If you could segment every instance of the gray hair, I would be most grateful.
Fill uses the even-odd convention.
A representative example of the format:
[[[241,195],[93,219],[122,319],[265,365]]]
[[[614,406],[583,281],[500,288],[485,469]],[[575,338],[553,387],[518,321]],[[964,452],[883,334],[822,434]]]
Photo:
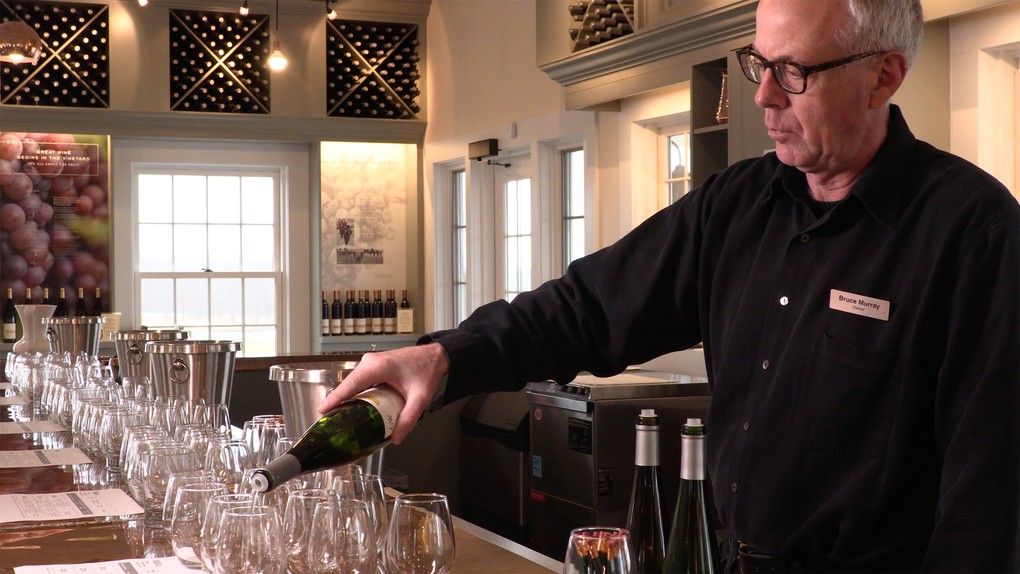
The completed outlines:
[[[850,21],[847,28],[837,33],[837,41],[851,53],[855,53],[876,50],[894,50],[901,51],[906,54],[908,67],[912,65],[922,40],[924,22],[920,0],[843,0],[846,9],[850,16]]]

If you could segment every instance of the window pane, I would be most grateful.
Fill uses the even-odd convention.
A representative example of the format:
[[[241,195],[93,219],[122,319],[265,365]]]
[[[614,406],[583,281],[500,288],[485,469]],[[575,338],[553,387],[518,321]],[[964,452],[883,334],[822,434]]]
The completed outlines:
[[[272,356],[277,354],[276,343],[277,339],[275,327],[253,327],[249,326],[244,329],[244,346],[243,350],[246,356]]]
[[[467,299],[467,287],[463,284],[455,286],[456,295],[455,326],[456,326],[468,316]]]
[[[524,291],[531,288],[532,257],[531,256],[531,236],[521,236],[518,247],[519,251],[518,256],[519,291]]]
[[[241,270],[240,254],[241,250],[241,225],[212,225],[208,227],[209,239],[209,269],[218,272],[229,272]]]
[[[239,326],[218,326],[214,325],[209,328],[209,335],[212,340],[231,341],[243,341],[243,329]],[[239,354],[243,356],[244,346],[243,346]]]
[[[174,271],[195,272],[208,268],[207,257],[206,235],[207,231],[205,225],[174,225],[174,238],[173,245],[175,261]]]
[[[274,279],[268,278],[253,278],[245,280],[244,302],[245,316],[245,324],[254,324],[273,325],[275,332],[276,314],[276,283]]]
[[[567,264],[584,256],[584,223],[583,219],[573,219],[567,221],[567,251],[566,256],[567,260]]]
[[[465,251],[466,241],[466,228],[460,228],[455,231],[455,245],[454,280],[457,284],[466,282],[467,276],[467,259]]]
[[[210,340],[210,328],[206,323],[201,325],[185,325],[181,328],[189,333],[189,340]]]
[[[274,230],[272,226],[260,225],[243,225],[241,231],[242,235],[241,254],[243,271],[253,272],[260,271],[275,271],[274,252]]]
[[[517,196],[517,214],[518,220],[517,229],[517,233],[528,236],[531,232],[531,200],[530,179],[522,179],[517,181],[518,187]]]
[[[516,235],[519,233],[518,224],[518,190],[517,181],[508,181],[505,186],[505,214],[504,218],[505,222],[505,231],[506,235]]]
[[[565,207],[565,216],[572,217],[582,217],[584,214],[584,154],[583,150],[567,151],[565,159],[566,167],[565,171],[566,175],[566,184],[565,186],[567,199]]]
[[[211,300],[212,301],[210,323],[216,325],[238,324],[242,323],[242,306],[243,298],[241,289],[242,283],[241,278],[212,278],[210,282]]]
[[[177,320],[183,324],[208,324],[209,316],[209,283],[207,279],[178,278],[176,284],[177,306]]]
[[[165,279],[150,278],[141,280],[139,297],[140,305],[140,317],[141,325],[153,328],[157,326],[172,326],[177,324],[174,312],[174,280],[169,278]]]
[[[139,224],[138,239],[139,271],[148,272],[173,271],[173,233],[171,225],[161,224]]]
[[[241,217],[240,178],[235,176],[210,176],[208,180],[209,192],[208,202],[209,206],[209,213],[208,222],[213,223],[241,223]]]
[[[454,225],[462,227],[466,225],[466,175],[464,171],[459,171],[454,174]]]
[[[207,206],[206,199],[206,177],[200,176],[176,175],[174,179],[173,200],[173,218],[176,223],[205,223]]]
[[[245,223],[275,224],[274,180],[272,177],[242,177],[242,218]]]
[[[172,179],[170,175],[140,174],[138,178],[138,217],[139,223],[170,223],[172,219],[172,198]]]
[[[687,133],[670,136],[668,139],[669,157],[667,179],[675,179],[687,176],[687,169],[689,152],[687,138]]]

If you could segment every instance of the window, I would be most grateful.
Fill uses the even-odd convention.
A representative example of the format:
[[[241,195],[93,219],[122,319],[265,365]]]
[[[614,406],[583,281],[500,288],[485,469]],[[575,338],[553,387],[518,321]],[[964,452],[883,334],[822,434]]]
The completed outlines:
[[[467,219],[466,196],[467,190],[465,170],[461,169],[452,172],[452,251],[452,269],[453,273],[452,282],[452,304],[454,325],[457,325],[467,317],[470,311],[467,287]]]
[[[573,261],[585,255],[585,209],[584,153],[583,149],[564,150],[561,155],[563,179],[563,251],[564,255],[563,270]]]
[[[145,168],[137,171],[137,261],[135,278],[141,324],[151,328],[181,328],[189,331],[191,339],[229,340],[242,342],[242,352],[249,355],[274,355],[280,346],[277,324],[278,298],[282,284],[278,226],[279,172],[240,172],[212,167],[200,171],[169,168]]]
[[[531,212],[531,180],[527,178],[507,179],[503,185],[503,252],[504,257],[503,278],[503,297],[511,302],[516,295],[531,288],[532,257]]]
[[[668,133],[664,135],[666,145],[665,156],[665,185],[668,202],[672,203],[690,191],[691,182],[690,163],[690,133],[686,131],[678,133]]]

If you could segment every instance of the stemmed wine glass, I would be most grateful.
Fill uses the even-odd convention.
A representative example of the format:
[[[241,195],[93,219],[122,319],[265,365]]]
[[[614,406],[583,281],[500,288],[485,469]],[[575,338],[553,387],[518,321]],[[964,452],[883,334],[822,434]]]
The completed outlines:
[[[454,563],[455,545],[453,526],[446,495],[430,493],[426,494],[407,494],[396,497],[386,538],[385,555],[386,571],[391,574],[444,574],[450,572]]]

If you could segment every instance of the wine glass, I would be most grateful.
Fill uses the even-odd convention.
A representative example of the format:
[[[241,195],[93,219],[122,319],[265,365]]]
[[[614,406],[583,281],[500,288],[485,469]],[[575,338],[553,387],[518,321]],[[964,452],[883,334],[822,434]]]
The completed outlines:
[[[216,546],[219,536],[219,526],[223,512],[228,508],[243,507],[250,507],[254,505],[254,497],[250,494],[241,494],[228,493],[215,495],[211,498],[208,509],[203,519],[199,544],[202,567],[206,572],[213,572],[214,568]]]
[[[155,385],[147,375],[136,375],[132,376],[126,375],[122,377],[121,386],[123,396],[127,398],[137,398],[151,400],[156,399],[156,392]]]
[[[193,406],[192,423],[204,423],[212,428],[221,435],[229,437],[231,430],[231,425],[229,414],[228,405],[221,403],[200,403]]]
[[[631,553],[628,532],[624,528],[592,526],[572,529],[564,563],[563,574],[631,574]]]
[[[276,510],[270,507],[257,505],[227,508],[221,515],[218,538],[215,547],[214,574],[285,574],[287,565],[280,518]]]
[[[171,522],[173,514],[173,509],[177,493],[182,487],[208,483],[216,483],[220,484],[213,472],[203,469],[198,469],[179,472],[175,472],[170,475],[167,482],[166,493],[162,509],[162,518],[167,525]]]
[[[165,498],[170,476],[175,473],[185,471],[199,469],[200,461],[197,455],[188,447],[176,444],[161,446],[154,446],[143,452],[138,468],[142,481],[147,524],[156,529],[161,529],[165,527],[162,517]]]
[[[169,530],[171,545],[175,555],[181,563],[190,568],[199,568],[201,564],[200,550],[201,528],[212,496],[226,493],[226,486],[221,483],[209,482],[203,482],[195,484],[186,484],[177,489],[172,508]]]
[[[342,499],[363,500],[368,504],[368,512],[374,526],[377,538],[381,540],[385,538],[388,526],[388,520],[385,495],[383,482],[380,476],[371,474],[352,473],[335,476],[332,487]]]
[[[308,574],[307,553],[307,545],[309,536],[313,529],[311,524],[316,505],[320,502],[335,498],[336,492],[327,489],[308,488],[292,490],[288,495],[283,516],[284,540],[287,551],[289,571],[295,574]]]
[[[225,438],[211,440],[208,444],[204,460],[204,468],[212,471],[216,474],[217,478],[226,484],[231,492],[239,492],[242,485],[245,471],[253,467],[253,458],[248,446],[244,441]]]
[[[454,563],[455,551],[455,541],[452,521],[446,496],[441,494],[402,494],[396,498],[387,534],[384,554],[387,572],[391,574],[442,574],[450,572]]]
[[[378,555],[374,527],[369,516],[367,502],[358,500],[343,500],[336,497],[331,497],[318,503],[315,508],[309,529],[305,562],[308,574],[363,574],[376,572]]]

